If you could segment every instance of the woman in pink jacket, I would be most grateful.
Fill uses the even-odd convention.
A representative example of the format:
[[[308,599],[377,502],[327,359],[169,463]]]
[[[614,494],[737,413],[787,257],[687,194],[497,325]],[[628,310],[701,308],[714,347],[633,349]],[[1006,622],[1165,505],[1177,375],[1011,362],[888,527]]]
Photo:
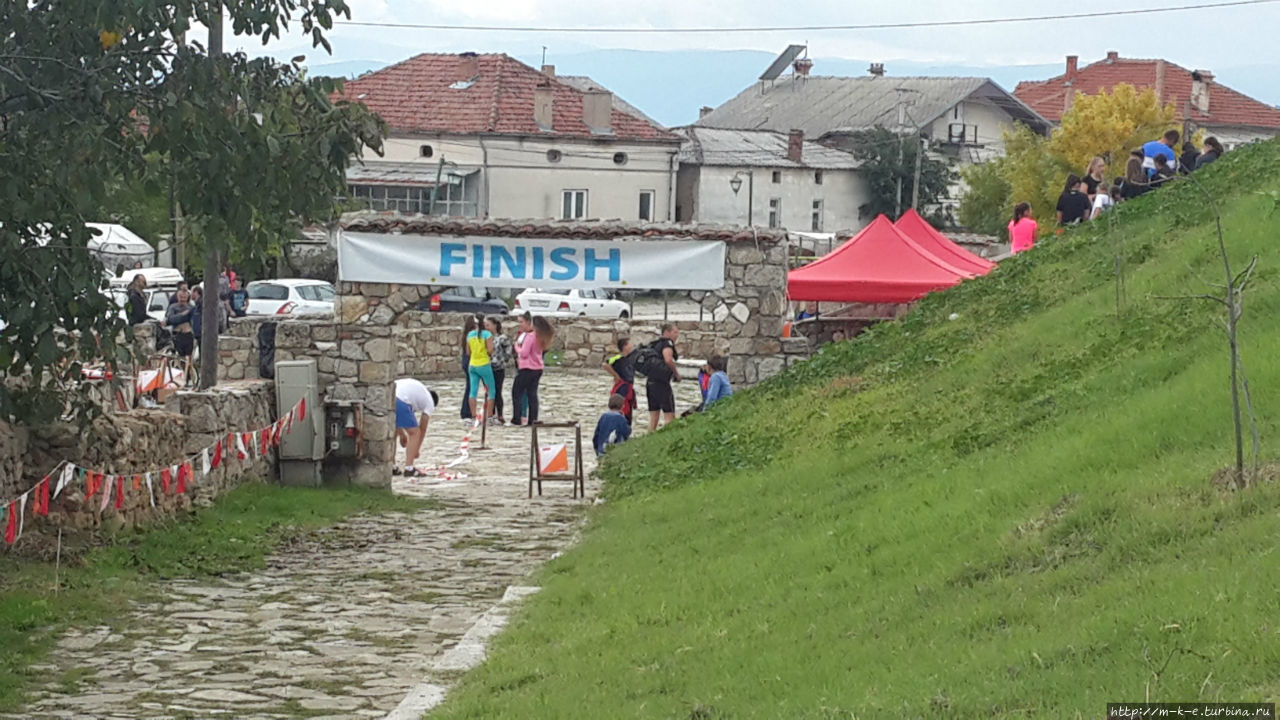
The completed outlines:
[[[539,408],[538,387],[544,369],[543,352],[550,347],[554,332],[549,322],[543,317],[534,317],[526,311],[520,318],[520,332],[516,341],[516,352],[517,372],[512,389],[512,425],[532,424],[537,421]],[[527,420],[525,412],[527,406]]]

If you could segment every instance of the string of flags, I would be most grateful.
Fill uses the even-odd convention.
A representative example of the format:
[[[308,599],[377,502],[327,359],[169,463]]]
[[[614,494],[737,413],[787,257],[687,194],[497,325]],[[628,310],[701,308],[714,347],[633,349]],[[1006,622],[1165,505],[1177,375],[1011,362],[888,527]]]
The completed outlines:
[[[65,461],[61,462],[30,489],[13,499],[0,504],[4,511],[4,543],[10,546],[21,537],[29,505],[32,518],[48,516],[51,502],[70,486],[84,487],[85,505],[89,507],[95,502],[100,513],[112,505],[117,511],[124,508],[126,490],[139,494],[145,486],[152,507],[156,506],[156,484],[163,495],[185,494],[191,486],[234,457],[238,460],[262,459],[271,448],[278,448],[283,437],[290,432],[294,421],[305,421],[308,410],[305,396],[288,412],[266,427],[244,432],[228,432],[211,445],[177,463],[144,473],[116,474],[84,467]]]

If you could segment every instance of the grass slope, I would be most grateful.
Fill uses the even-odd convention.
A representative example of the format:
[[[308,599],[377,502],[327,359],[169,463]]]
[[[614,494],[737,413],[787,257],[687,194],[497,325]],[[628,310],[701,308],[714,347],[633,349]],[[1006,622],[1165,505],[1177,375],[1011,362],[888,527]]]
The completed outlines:
[[[545,568],[544,588],[435,718],[1099,718],[1107,701],[1276,700],[1280,690],[1280,486],[1270,481],[1236,494],[1213,486],[1209,478],[1232,460],[1226,350],[1215,305],[1156,298],[1206,290],[1193,276],[1221,278],[1211,212],[1197,189],[1184,183],[1119,207],[1107,221],[1075,230],[1006,262],[991,276],[926,299],[909,318],[845,343],[695,419],[613,451],[603,469],[610,502],[597,511],[581,545]],[[1273,457],[1280,414],[1280,259],[1274,249],[1280,237],[1280,141],[1235,151],[1199,175],[1221,204],[1229,244],[1238,267],[1255,252],[1262,258],[1240,331],[1266,451]],[[1112,268],[1116,247],[1123,253],[1129,302],[1118,318]]]
[[[45,672],[28,667],[43,658],[63,628],[120,622],[132,602],[154,590],[157,580],[179,577],[205,577],[261,568],[268,552],[301,531],[330,525],[358,512],[417,511],[429,505],[423,501],[394,496],[385,491],[364,488],[314,489],[247,483],[218,498],[212,507],[196,511],[191,517],[100,538],[102,545],[81,556],[64,557],[57,586],[53,563],[0,555],[0,712],[15,710],[22,703],[24,686]],[[63,682],[75,684],[75,672]]]

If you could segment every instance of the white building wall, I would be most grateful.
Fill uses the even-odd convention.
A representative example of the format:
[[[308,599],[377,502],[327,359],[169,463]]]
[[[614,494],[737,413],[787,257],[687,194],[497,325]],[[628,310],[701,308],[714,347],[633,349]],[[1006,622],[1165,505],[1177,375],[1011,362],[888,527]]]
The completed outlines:
[[[868,194],[865,182],[855,170],[822,170],[823,184],[816,184],[814,169],[778,169],[780,182],[772,182],[774,168],[751,168],[754,175],[752,222],[758,226],[768,226],[771,198],[781,199],[782,208],[782,226],[789,230],[809,232],[812,227],[813,201],[823,200],[823,232],[859,229],[868,222],[859,218],[859,206],[867,202]],[[692,212],[691,219],[700,222],[747,225],[749,185],[745,168],[701,166],[696,173],[682,172],[682,182],[696,182],[696,188],[681,187],[677,193],[682,199],[687,195],[695,199],[692,211],[682,208],[682,212]],[[730,181],[736,173],[741,173],[742,185],[737,195],[733,193]]]
[[[1003,132],[1012,129],[1014,124],[1013,118],[1001,109],[989,103],[971,100],[959,103],[934,121],[928,130],[935,143],[945,143],[949,136],[949,128],[952,123],[962,123],[977,127],[977,143],[979,147],[967,148],[958,154],[961,164],[986,161],[1004,154]]]
[[[587,190],[587,218],[639,220],[640,192],[653,192],[653,220],[675,219],[670,215],[674,184],[674,157],[678,150],[677,144],[532,138],[423,136],[388,138],[381,161],[420,164],[427,168],[436,168],[441,159],[463,166],[485,168],[480,203],[490,218],[561,218],[562,195],[565,190]],[[553,163],[548,157],[548,151],[559,151],[560,159]],[[431,157],[422,157],[422,145],[431,146]],[[615,162],[616,153],[625,153],[625,162]]]

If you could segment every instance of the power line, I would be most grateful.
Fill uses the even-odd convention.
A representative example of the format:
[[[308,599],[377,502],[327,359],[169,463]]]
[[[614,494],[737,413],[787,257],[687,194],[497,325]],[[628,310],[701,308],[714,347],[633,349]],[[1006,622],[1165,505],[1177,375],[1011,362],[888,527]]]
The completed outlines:
[[[662,28],[594,27],[470,25],[339,20],[341,24],[356,26],[451,31],[542,33],[657,34],[761,33],[903,29],[1007,24],[1142,15],[1185,11],[1271,4],[1280,0],[1229,0],[1225,2],[1192,4],[1177,6],[1034,16],[930,21],[854,24],[751,27],[698,27]]]

